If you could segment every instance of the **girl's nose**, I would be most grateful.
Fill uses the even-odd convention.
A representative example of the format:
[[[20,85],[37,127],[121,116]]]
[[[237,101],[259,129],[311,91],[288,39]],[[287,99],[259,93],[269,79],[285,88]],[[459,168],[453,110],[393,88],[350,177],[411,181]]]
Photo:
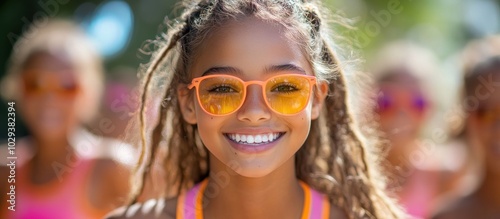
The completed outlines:
[[[271,117],[271,111],[266,104],[263,95],[261,86],[255,85],[251,85],[247,87],[246,99],[241,108],[237,111],[237,116],[239,120],[244,121],[255,123],[269,120]]]

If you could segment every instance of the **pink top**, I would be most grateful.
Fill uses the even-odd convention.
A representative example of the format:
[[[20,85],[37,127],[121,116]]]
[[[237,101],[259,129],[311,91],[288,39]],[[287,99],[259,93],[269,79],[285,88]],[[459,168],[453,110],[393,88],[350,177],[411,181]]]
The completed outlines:
[[[62,173],[63,178],[54,180],[45,185],[35,185],[31,184],[28,178],[29,168],[23,165],[19,170],[19,174],[16,180],[16,211],[12,213],[9,209],[7,218],[14,219],[81,219],[102,218],[106,213],[92,207],[86,192],[90,176],[94,162],[91,160],[81,160],[74,168],[68,167],[67,171]]]
[[[437,174],[433,173],[427,173],[420,171],[416,171],[413,176],[412,175],[409,182],[408,182],[404,191],[400,196],[400,204],[405,208],[411,219],[419,219],[428,218],[430,211],[432,207],[433,201],[438,191],[437,184]]]
[[[208,180],[206,179],[200,183],[196,185],[191,189],[179,196],[178,201],[176,219],[203,219],[202,205],[202,201],[203,193],[206,187]],[[328,219],[330,212],[330,205],[328,197],[311,188],[307,184],[300,182],[301,185],[304,191],[304,205],[302,214],[301,219]]]

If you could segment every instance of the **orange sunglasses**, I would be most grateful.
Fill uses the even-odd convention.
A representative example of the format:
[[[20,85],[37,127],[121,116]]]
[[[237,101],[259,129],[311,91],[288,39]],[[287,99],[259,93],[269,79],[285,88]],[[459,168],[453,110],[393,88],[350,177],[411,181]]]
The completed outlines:
[[[37,95],[45,93],[52,92],[67,97],[74,96],[79,90],[79,86],[76,82],[74,76],[70,76],[65,72],[45,72],[33,71],[29,71],[24,73],[22,77],[22,81],[24,86],[24,90],[26,95]],[[43,76],[40,74],[45,74]]]
[[[430,104],[423,94],[417,92],[402,90],[397,90],[382,88],[379,92],[378,99],[377,97],[378,106],[376,110],[379,114],[394,115],[400,110],[403,109],[415,116],[419,116],[423,115]]]
[[[237,77],[229,75],[222,75],[218,74],[194,78],[188,86],[189,89],[196,88],[197,98],[199,103],[204,111],[208,114],[215,116],[221,116],[230,114],[241,108],[246,98],[247,87],[253,84],[261,86],[264,99],[267,106],[273,111],[278,114],[285,115],[293,115],[298,113],[306,107],[310,97],[313,86],[316,84],[316,76],[293,74],[285,74],[274,76],[264,81],[244,81]]]

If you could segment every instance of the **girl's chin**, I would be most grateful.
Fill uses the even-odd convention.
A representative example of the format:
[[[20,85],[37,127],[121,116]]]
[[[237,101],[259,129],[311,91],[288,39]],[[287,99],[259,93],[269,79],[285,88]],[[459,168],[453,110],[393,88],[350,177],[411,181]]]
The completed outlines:
[[[50,127],[45,127],[45,129],[42,128],[44,127],[38,127],[36,130],[32,131],[33,134],[38,136],[41,138],[49,140],[52,139],[66,138],[66,130],[64,129],[59,129]]]
[[[248,178],[260,178],[265,177],[281,169],[283,170],[284,165],[291,164],[289,159],[295,159],[292,154],[290,158],[284,157],[279,157],[271,155],[269,156],[261,156],[247,157],[235,155],[231,157],[229,162],[225,162],[226,166],[232,173],[232,175],[235,175]],[[295,169],[293,167],[291,169]]]
[[[269,167],[253,166],[251,167],[244,167],[237,169],[238,170],[233,169],[239,176],[249,178],[260,178],[264,177],[268,175],[275,170]]]

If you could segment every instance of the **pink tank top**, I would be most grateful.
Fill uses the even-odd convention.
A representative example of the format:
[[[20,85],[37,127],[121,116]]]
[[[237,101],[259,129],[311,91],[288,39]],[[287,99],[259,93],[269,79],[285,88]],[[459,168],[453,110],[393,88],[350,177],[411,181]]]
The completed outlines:
[[[25,165],[19,169],[19,174],[16,180],[16,212],[9,211],[7,218],[14,219],[85,219],[102,218],[106,213],[92,207],[89,202],[86,185],[87,187],[94,162],[91,160],[83,160],[75,166],[71,173],[65,172],[61,181],[57,179],[45,185],[40,186],[31,184],[28,179],[29,168]]]
[[[184,193],[179,196],[178,201],[176,213],[176,219],[203,219],[202,205],[202,201],[203,193],[206,187],[208,180],[206,179],[200,183],[196,185],[191,189]],[[328,219],[330,212],[330,205],[328,197],[311,188],[306,184],[302,182],[299,182],[304,191],[304,205],[302,214],[301,219]]]
[[[400,195],[400,204],[405,208],[411,219],[419,219],[428,218],[431,210],[433,202],[438,193],[437,182],[438,184],[438,176],[434,173],[425,173],[418,171],[411,176],[410,180],[407,184],[406,192]]]

